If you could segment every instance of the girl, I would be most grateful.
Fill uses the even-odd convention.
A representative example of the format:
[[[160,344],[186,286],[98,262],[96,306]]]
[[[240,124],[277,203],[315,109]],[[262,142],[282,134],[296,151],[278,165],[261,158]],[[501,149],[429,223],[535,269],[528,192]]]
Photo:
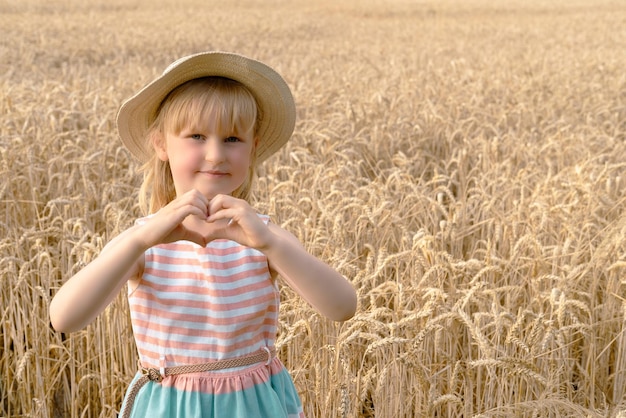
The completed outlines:
[[[96,259],[65,283],[49,305],[53,328],[65,332],[81,330],[96,318],[127,283],[132,325],[140,360],[140,370],[129,386],[120,415],[124,417],[302,417],[304,412],[291,378],[274,352],[279,296],[275,280],[278,275],[324,316],[337,321],[348,320],[356,311],[356,293],[349,281],[306,251],[294,236],[259,214],[247,203],[256,166],[286,143],[295,125],[295,107],[290,90],[279,74],[260,62],[232,53],[208,52],[185,57],[173,63],[163,74],[122,105],[116,122],[123,144],[143,163],[144,179],[139,198],[149,214],[111,241]]]

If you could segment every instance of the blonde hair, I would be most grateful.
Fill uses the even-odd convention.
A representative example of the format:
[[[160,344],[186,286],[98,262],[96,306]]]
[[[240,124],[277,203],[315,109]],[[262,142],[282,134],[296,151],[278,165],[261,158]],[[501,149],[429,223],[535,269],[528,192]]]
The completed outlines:
[[[154,213],[176,198],[176,193],[170,169],[169,163],[158,158],[153,146],[165,140],[166,133],[178,134],[186,127],[193,126],[203,117],[211,116],[216,118],[216,128],[221,131],[229,131],[235,135],[251,133],[256,138],[259,114],[257,104],[254,97],[244,85],[231,79],[220,77],[205,77],[186,82],[170,92],[160,106],[155,119],[146,135],[146,140],[152,144],[152,154],[148,161],[141,168],[144,178],[139,194],[140,207],[145,214]],[[252,184],[256,170],[256,147],[254,148],[247,179],[231,194],[235,197],[246,200],[250,198]]]

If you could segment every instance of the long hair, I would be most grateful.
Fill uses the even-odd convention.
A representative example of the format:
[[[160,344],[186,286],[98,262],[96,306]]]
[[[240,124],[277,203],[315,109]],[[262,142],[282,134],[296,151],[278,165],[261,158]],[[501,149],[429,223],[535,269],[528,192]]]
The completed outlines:
[[[176,193],[169,163],[158,158],[153,146],[162,143],[168,133],[179,134],[184,128],[195,125],[202,118],[215,117],[217,130],[224,130],[237,134],[253,132],[256,141],[259,112],[254,97],[244,85],[236,81],[221,77],[206,77],[189,81],[174,89],[163,101],[152,124],[147,133],[146,138],[152,145],[152,156],[141,168],[144,178],[139,194],[139,203],[144,214],[154,213],[176,198]],[[254,147],[247,179],[231,194],[235,197],[246,200],[250,198],[253,180],[256,172],[256,147]]]

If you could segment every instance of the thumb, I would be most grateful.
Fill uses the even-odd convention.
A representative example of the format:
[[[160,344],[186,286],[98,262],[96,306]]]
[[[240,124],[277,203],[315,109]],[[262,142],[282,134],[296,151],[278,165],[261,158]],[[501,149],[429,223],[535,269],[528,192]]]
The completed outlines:
[[[198,232],[184,228],[184,232],[181,236],[180,240],[190,241],[195,243],[203,247],[207,245],[207,240],[203,235]]]

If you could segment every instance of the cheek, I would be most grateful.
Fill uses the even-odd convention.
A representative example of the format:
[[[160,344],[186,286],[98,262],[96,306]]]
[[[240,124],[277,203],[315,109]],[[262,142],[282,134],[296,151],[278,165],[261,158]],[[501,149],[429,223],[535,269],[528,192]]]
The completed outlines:
[[[252,163],[253,161],[253,156],[252,154],[253,150],[251,151],[247,149],[246,150],[242,150],[234,155],[233,156],[233,161],[236,161],[237,165],[247,170]]]
[[[182,174],[195,169],[200,163],[199,157],[195,154],[191,153],[179,152],[175,151],[168,153],[168,158],[171,170],[173,175]]]

